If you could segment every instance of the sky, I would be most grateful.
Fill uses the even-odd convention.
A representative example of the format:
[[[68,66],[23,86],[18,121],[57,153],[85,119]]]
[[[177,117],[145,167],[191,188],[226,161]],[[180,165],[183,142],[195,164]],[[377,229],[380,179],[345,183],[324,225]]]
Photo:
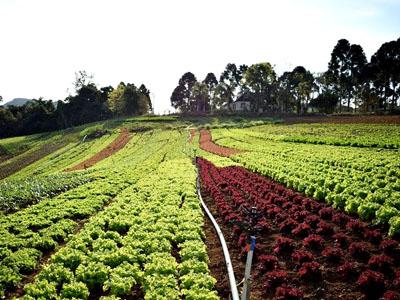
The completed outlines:
[[[133,83],[138,86],[143,83],[150,89],[155,113],[167,113],[170,109],[170,95],[184,73],[190,71],[195,74],[198,80],[203,80],[208,72],[214,72],[218,78],[227,63],[248,64],[270,62],[280,74],[300,64],[313,72],[322,72],[326,70],[332,50],[339,39],[346,38],[352,43],[361,45],[369,59],[383,43],[400,38],[400,0],[248,0],[244,1],[230,0],[108,0],[0,0],[0,94],[5,102],[21,97],[60,100],[73,93],[72,85],[77,71],[85,70],[94,76],[94,81],[99,87],[111,85],[115,87],[121,81]]]

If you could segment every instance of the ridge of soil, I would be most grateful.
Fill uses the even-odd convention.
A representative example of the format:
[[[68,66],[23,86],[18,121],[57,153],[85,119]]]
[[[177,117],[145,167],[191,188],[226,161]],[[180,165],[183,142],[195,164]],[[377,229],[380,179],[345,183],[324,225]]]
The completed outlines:
[[[228,157],[232,155],[240,153],[241,151],[237,149],[225,147],[214,143],[212,140],[211,132],[209,130],[201,129],[200,132],[200,136],[199,145],[202,150],[221,156],[226,157]]]
[[[126,128],[122,128],[120,135],[114,140],[106,147],[100,151],[84,161],[79,163],[73,167],[65,169],[64,171],[67,172],[86,169],[91,167],[100,161],[114,154],[120,150],[129,142],[132,137]]]

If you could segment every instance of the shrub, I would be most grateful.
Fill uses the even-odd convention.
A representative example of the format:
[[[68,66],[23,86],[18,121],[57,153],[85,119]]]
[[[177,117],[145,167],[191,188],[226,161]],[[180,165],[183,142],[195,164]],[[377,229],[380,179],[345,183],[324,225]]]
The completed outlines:
[[[357,281],[357,284],[360,289],[366,294],[370,297],[377,297],[383,293],[385,286],[384,281],[384,277],[381,273],[369,270],[362,272]]]
[[[304,262],[298,272],[298,274],[301,279],[308,280],[316,280],[320,279],[321,275],[320,264],[316,262]]]

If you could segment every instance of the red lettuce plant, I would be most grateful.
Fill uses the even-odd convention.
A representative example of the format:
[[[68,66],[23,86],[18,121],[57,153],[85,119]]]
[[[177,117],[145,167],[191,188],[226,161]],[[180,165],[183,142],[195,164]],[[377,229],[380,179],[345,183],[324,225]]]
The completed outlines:
[[[297,222],[290,218],[288,219],[287,219],[283,222],[280,224],[279,228],[282,233],[287,233],[287,234],[291,232],[298,224]]]
[[[314,215],[308,215],[310,216],[306,217],[305,222],[311,226],[312,228],[316,228],[318,223],[320,220],[320,218],[318,216]]]
[[[345,248],[347,247],[349,242],[349,238],[347,234],[340,232],[335,234],[331,237],[334,239],[335,243],[339,244],[341,248]]]
[[[386,254],[392,256],[396,256],[400,254],[400,251],[399,244],[397,241],[389,239],[388,239],[381,241],[379,248],[381,250]]]
[[[316,233],[326,236],[330,236],[334,233],[334,229],[333,226],[324,221],[320,221],[317,225]]]
[[[330,262],[336,263],[340,262],[341,258],[344,254],[342,250],[339,248],[332,247],[328,247],[324,249],[321,254],[324,257]]]
[[[278,254],[291,253],[293,250],[295,246],[294,242],[292,239],[283,237],[278,237],[276,240],[275,244],[274,253]]]
[[[332,221],[341,227],[344,228],[349,220],[350,220],[349,216],[348,216],[344,213],[341,212],[333,214],[332,219]]]
[[[379,271],[385,274],[392,273],[393,262],[392,258],[386,255],[382,254],[383,255],[375,255],[370,258],[368,262],[368,265],[372,270]]]
[[[291,232],[294,236],[302,238],[307,237],[310,233],[312,229],[311,228],[307,223],[303,222],[303,223],[298,224],[298,226],[291,231],[293,232]]]
[[[345,263],[341,265],[337,268],[337,272],[346,279],[348,279],[357,273],[356,269],[353,264],[349,262],[345,262]]]
[[[264,287],[268,289],[274,289],[278,286],[284,283],[287,283],[288,281],[288,275],[286,271],[276,270],[275,271],[271,271],[266,273],[264,283]]]
[[[382,298],[384,299],[382,300],[400,300],[400,294],[394,291],[389,291],[385,292]]]
[[[331,220],[332,218],[332,214],[333,216],[334,210],[332,208],[328,207],[324,208],[321,208],[318,213],[321,218],[327,220]]]
[[[308,280],[316,280],[320,279],[321,275],[320,264],[316,262],[304,262],[298,272],[298,274],[301,279]]]
[[[357,284],[360,289],[371,298],[375,297],[379,297],[383,292],[385,288],[384,278],[383,274],[380,273],[375,271],[367,270],[362,273],[359,277],[357,281]]]
[[[382,234],[378,229],[372,230],[368,230],[368,229],[364,231],[364,238],[371,242],[371,243],[375,244],[379,244],[381,241],[383,237],[382,238]]]
[[[313,260],[314,258],[314,256],[310,252],[302,250],[297,250],[292,253],[291,257],[296,263],[300,265],[305,262],[309,262]]]
[[[282,285],[276,289],[275,297],[279,300],[296,300],[301,299],[303,298],[303,294],[302,291],[294,287],[290,287],[285,285]]]
[[[274,270],[277,268],[278,264],[278,259],[276,256],[272,255],[260,255],[259,257],[258,255],[259,266],[258,264],[258,269],[263,272],[268,271]]]
[[[350,231],[357,234],[362,234],[364,232],[365,226],[363,222],[356,220],[351,220],[346,224],[346,228]]]
[[[349,245],[349,251],[352,256],[357,259],[362,259],[360,260],[367,259],[369,256],[368,249],[369,247],[368,243],[364,242],[354,242]]]
[[[304,239],[304,241],[303,243],[305,247],[316,250],[319,249],[321,249],[324,241],[322,237],[318,235],[313,234]]]

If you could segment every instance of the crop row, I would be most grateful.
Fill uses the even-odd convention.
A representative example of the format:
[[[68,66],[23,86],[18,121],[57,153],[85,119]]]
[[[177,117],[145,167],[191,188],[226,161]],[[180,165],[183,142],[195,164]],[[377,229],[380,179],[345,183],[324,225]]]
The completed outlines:
[[[239,167],[217,168],[206,160],[198,159],[202,184],[204,192],[214,200],[219,214],[233,233],[233,237],[245,256],[247,237],[246,224],[253,224],[252,229],[257,229],[256,262],[257,276],[264,284],[266,298],[274,295],[279,299],[299,299],[305,294],[318,298],[330,295],[359,298],[363,293],[372,299],[377,299],[385,293],[385,299],[397,299],[400,295],[396,292],[400,287],[400,249],[397,241],[386,238],[380,230],[323,204],[287,189],[280,185]],[[261,216],[255,221],[250,219],[243,208],[251,209],[255,205]]]
[[[189,158],[184,157],[182,152],[174,150],[177,154],[160,164],[157,160],[150,161],[134,170],[126,170],[133,178],[141,174],[147,175],[117,196],[114,202],[84,225],[83,229],[68,242],[66,246],[52,256],[51,260],[35,278],[35,282],[26,286],[24,299],[56,299],[57,297],[86,299],[92,297],[103,299],[116,299],[128,297],[154,299],[218,299],[214,289],[215,280],[209,274],[206,248],[202,239],[203,216],[195,190],[195,170]],[[158,166],[155,171],[147,166]]]
[[[0,211],[7,213],[13,212],[32,204],[35,204],[46,198],[51,198],[70,189],[74,188],[91,180],[91,178],[84,173],[72,174],[56,174],[38,177],[30,177],[23,180],[6,180],[0,181]]]
[[[240,149],[245,151],[231,158],[249,169],[271,178],[309,196],[320,200],[324,199],[328,203],[349,213],[355,213],[365,220],[373,220],[377,223],[390,225],[389,234],[394,235],[400,233],[400,157],[397,151],[389,150],[381,151],[374,149],[286,143],[282,142],[265,141],[261,139],[251,138],[225,131],[219,131],[214,133],[220,143],[226,146]]]
[[[275,124],[257,127],[255,130],[248,130],[246,134],[250,136],[261,138],[265,140],[270,140],[301,143],[323,144],[339,146],[366,147],[374,147],[392,149],[396,149],[400,148],[400,127],[395,125],[361,124],[303,124],[285,125]]]

